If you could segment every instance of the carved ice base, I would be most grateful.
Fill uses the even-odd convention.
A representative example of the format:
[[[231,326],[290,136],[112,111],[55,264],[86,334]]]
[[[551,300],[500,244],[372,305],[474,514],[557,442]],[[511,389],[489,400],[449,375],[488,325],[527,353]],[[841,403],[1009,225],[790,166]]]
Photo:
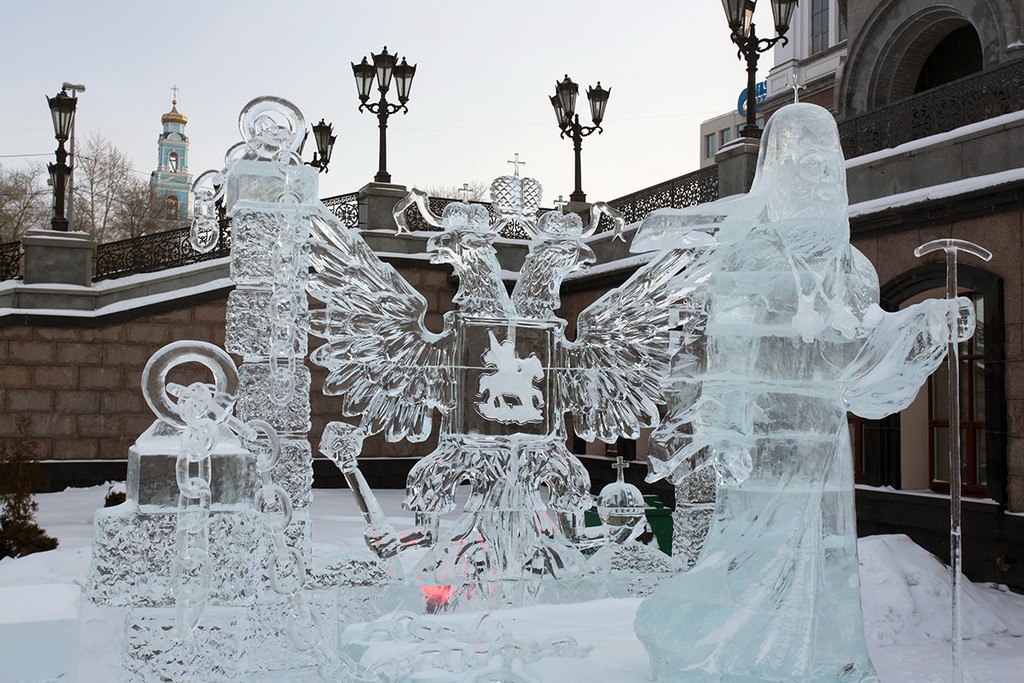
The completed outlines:
[[[173,605],[171,567],[175,552],[175,534],[178,516],[174,513],[143,514],[133,503],[127,502],[118,506],[97,510],[94,520],[95,537],[86,593],[94,603],[111,606],[168,607]],[[254,558],[265,556],[268,539],[254,512],[211,512],[209,523],[209,541],[212,569],[210,603],[220,605],[241,605],[252,601],[263,570]]]
[[[246,609],[238,607],[207,607],[193,637],[187,640],[180,639],[176,631],[174,609],[133,609],[126,620],[122,637],[118,681],[125,683],[165,683],[169,681],[202,681],[206,683],[218,683],[241,680],[241,656],[243,652],[243,634],[240,621]]]
[[[677,560],[667,555],[657,548],[638,542],[632,542],[624,544],[607,544],[591,557],[590,563],[598,574],[604,577],[609,597],[645,597],[650,594],[667,579],[679,573],[680,568]]]

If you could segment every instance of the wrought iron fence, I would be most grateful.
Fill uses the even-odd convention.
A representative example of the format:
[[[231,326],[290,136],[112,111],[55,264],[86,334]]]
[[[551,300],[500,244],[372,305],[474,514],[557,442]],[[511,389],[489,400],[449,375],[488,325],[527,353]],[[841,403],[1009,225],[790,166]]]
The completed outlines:
[[[358,228],[358,193],[349,193],[325,198],[320,201],[341,220],[343,224],[350,228]]]
[[[627,224],[642,220],[653,210],[664,207],[681,208],[717,200],[719,192],[718,177],[718,168],[716,164],[632,193],[608,202],[608,204],[619,211],[625,219]]]
[[[4,281],[14,279],[21,277],[21,245],[20,241],[11,242],[0,244],[0,281]]]
[[[921,93],[865,114],[847,119],[839,124],[840,137],[846,158],[852,158],[928,136],[950,131],[962,126],[1024,109],[1024,60],[1019,60],[1001,67],[973,75]]]
[[[190,227],[178,229],[97,245],[94,264],[94,281],[162,270],[224,257],[230,255],[230,229],[224,229],[217,247],[211,253],[199,254],[189,244]],[[718,189],[717,167],[709,167],[633,193],[608,203],[621,212],[629,223],[641,220],[651,210],[662,207],[683,207],[717,199]],[[349,193],[323,199],[323,203],[349,227],[358,228],[358,193]],[[12,279],[20,275],[20,242],[0,244],[0,279]],[[406,210],[407,225],[413,230],[436,231],[435,227],[429,224],[414,205]],[[526,239],[530,236],[524,226],[514,221],[504,227],[501,236],[514,239]],[[433,214],[442,215],[445,206],[459,200],[439,197],[429,197],[429,208]],[[492,221],[497,220],[491,203],[475,202],[486,208]],[[612,222],[603,216],[598,231],[610,230]]]
[[[97,245],[94,263],[94,281],[158,271],[224,257],[230,254],[230,230],[222,230],[219,243],[215,249],[205,254],[196,252],[189,243],[190,226],[178,229]]]

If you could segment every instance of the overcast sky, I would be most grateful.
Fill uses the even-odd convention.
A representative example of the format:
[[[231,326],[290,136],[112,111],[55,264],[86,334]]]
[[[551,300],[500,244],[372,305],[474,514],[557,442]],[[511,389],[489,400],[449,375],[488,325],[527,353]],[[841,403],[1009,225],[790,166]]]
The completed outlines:
[[[573,190],[572,142],[560,139],[548,97],[566,72],[582,87],[577,109],[590,124],[584,90],[598,81],[611,91],[602,135],[592,135],[583,142],[583,188],[591,201],[610,199],[698,168],[699,122],[734,108],[746,74],[730,42],[720,0],[601,1],[529,0],[506,2],[455,0],[334,1],[56,0],[52,2],[11,2],[5,7],[0,112],[0,161],[4,166],[51,161],[55,143],[44,95],[55,95],[64,80],[84,84],[76,117],[79,140],[97,131],[129,155],[145,178],[155,168],[160,115],[169,110],[172,84],[179,86],[178,109],[189,118],[190,173],[222,167],[224,151],[238,140],[237,114],[254,97],[271,93],[295,102],[311,125],[322,117],[333,123],[338,139],[329,173],[321,176],[321,196],[353,191],[371,180],[377,169],[377,121],[370,113],[360,113],[350,63],[386,45],[418,66],[407,113],[390,119],[388,169],[397,184],[431,186],[490,180],[511,170],[505,162],[518,153],[527,164],[521,171],[540,180],[545,189],[545,205]],[[771,20],[769,2],[757,12],[761,23]],[[759,75],[764,77],[773,60],[766,54]]]

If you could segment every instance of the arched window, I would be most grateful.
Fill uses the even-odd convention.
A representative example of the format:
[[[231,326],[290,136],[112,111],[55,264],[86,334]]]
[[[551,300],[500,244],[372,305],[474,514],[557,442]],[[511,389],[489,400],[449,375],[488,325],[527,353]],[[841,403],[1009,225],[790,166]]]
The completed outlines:
[[[165,197],[164,204],[164,212],[166,220],[179,220],[179,200],[177,196],[172,194],[170,194]]]
[[[976,337],[960,346],[961,445],[964,495],[1005,500],[1006,474],[1006,407],[1004,375],[1002,279],[978,267],[962,264],[958,267],[961,296],[971,296],[979,312]],[[861,451],[854,456],[861,464],[859,482],[902,489],[948,491],[948,415],[947,366],[944,362],[912,404],[901,413],[879,420],[850,419],[851,441]],[[945,263],[930,263],[898,276],[881,288],[881,306],[887,310],[897,310],[927,298],[945,298]]]
[[[968,24],[951,31],[943,38],[935,46],[925,60],[918,75],[914,93],[930,89],[983,70],[983,53],[979,36],[972,25]]]
[[[176,151],[171,151],[168,155],[168,164],[171,171],[177,173],[179,166],[179,159],[178,155]]]

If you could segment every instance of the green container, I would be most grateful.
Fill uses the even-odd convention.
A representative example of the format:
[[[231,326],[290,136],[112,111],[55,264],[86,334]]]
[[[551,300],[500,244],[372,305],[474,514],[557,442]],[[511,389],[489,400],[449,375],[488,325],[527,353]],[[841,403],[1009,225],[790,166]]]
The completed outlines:
[[[647,505],[645,512],[648,522],[658,543],[659,549],[667,555],[671,555],[672,551],[673,524],[672,515],[672,510],[664,506],[656,494],[643,495],[644,500]]]

